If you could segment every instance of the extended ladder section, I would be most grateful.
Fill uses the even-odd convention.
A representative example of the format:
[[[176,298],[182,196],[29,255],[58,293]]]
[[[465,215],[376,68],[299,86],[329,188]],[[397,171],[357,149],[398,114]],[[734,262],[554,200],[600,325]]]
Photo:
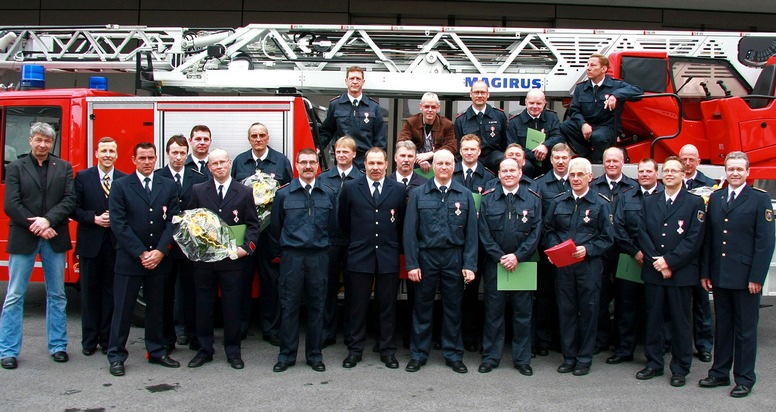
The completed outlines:
[[[765,60],[776,52],[776,36],[772,33],[541,29],[529,28],[388,26],[290,25],[255,24],[235,29],[200,30],[181,28],[156,28],[117,26],[73,28],[61,27],[17,28],[8,26],[0,35],[0,68],[17,69],[25,63],[43,64],[47,70],[135,71],[137,54],[144,54],[146,76],[166,87],[175,87],[190,91],[223,92],[266,92],[289,86],[307,93],[337,94],[344,88],[345,68],[356,64],[367,69],[365,90],[372,95],[397,96],[417,96],[426,91],[434,91],[441,95],[466,95],[473,80],[488,80],[492,94],[521,95],[531,88],[540,87],[550,96],[567,96],[577,82],[586,78],[586,62],[592,53],[608,54],[617,51],[651,51],[677,56],[716,58],[728,60],[752,86]]]

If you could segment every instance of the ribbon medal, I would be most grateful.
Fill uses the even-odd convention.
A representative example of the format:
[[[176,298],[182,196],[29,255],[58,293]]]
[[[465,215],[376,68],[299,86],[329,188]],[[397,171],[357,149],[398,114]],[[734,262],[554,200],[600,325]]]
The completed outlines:
[[[236,224],[239,220],[238,215],[238,209],[237,211],[236,209],[232,211],[232,212],[235,217],[234,216],[234,221]]]
[[[590,211],[588,208],[585,212],[585,216],[583,220],[585,223],[589,223],[590,222],[589,213],[590,215]]]
[[[167,220],[166,219],[167,215],[166,216],[167,206],[162,206],[163,214],[163,219]]]
[[[392,223],[395,222],[395,209],[390,209],[390,213],[391,215],[390,220]]]
[[[678,220],[678,224],[679,228],[677,229],[677,233],[681,235],[684,231],[682,227],[684,223],[684,220]]]
[[[458,216],[462,213],[460,209],[460,202],[456,202],[455,204],[456,208],[455,214]]]
[[[369,118],[368,120],[369,114],[367,111],[365,114],[364,112],[364,118],[365,116],[364,123],[369,123]]]
[[[495,137],[495,126],[491,126],[491,131],[490,135],[491,137]]]
[[[523,223],[527,223],[528,221],[528,217],[527,219],[528,214],[528,210],[523,210],[522,215],[523,215],[522,219],[521,219]]]

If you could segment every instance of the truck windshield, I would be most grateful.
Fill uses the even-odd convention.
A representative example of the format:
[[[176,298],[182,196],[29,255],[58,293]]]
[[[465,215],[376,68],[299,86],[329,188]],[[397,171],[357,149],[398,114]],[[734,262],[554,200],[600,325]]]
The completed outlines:
[[[725,97],[727,91],[733,96],[747,96],[751,89],[736,70],[726,60],[701,58],[681,58],[671,57],[671,70],[675,91],[681,98],[696,98],[701,99]]]
[[[2,136],[4,147],[3,161],[5,166],[12,161],[29,154],[30,150],[29,133],[31,125],[37,122],[44,122],[50,124],[57,133],[51,153],[59,157],[61,149],[61,133],[62,111],[61,107],[57,106],[8,106],[1,108],[5,113],[4,117],[3,132]]]

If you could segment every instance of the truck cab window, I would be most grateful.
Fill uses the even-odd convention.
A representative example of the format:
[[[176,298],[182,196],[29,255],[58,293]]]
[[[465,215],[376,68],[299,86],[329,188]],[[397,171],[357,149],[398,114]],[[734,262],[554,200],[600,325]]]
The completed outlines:
[[[60,158],[61,146],[61,136],[62,108],[58,106],[7,106],[2,108],[3,114],[3,132],[2,136],[3,146],[3,182],[5,178],[5,166],[14,160],[30,154],[29,133],[31,125],[37,122],[49,123],[57,133],[51,153]]]

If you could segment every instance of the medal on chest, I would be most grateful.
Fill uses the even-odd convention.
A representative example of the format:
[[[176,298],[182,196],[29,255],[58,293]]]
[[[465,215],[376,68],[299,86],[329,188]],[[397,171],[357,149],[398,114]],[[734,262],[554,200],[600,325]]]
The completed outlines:
[[[166,220],[167,216],[166,214],[167,208],[167,206],[162,206],[163,214],[162,218]]]
[[[522,217],[521,221],[524,223],[527,223],[528,221],[528,210],[523,210],[522,213]]]
[[[391,215],[390,220],[392,223],[395,222],[395,209],[390,209],[390,213]]]
[[[683,227],[684,221],[682,220],[678,220],[678,226],[677,233],[681,235],[682,233],[683,235],[684,231]]]
[[[456,210],[454,213],[458,216],[462,213],[460,207],[460,202],[455,202]]]
[[[496,130],[495,126],[491,126],[491,131],[490,135],[491,137],[495,137],[495,128]]]
[[[232,212],[234,216],[234,221],[236,224],[239,220],[238,214],[238,210],[234,209]]]
[[[364,123],[369,123],[369,113],[367,112],[365,113],[364,114]]]
[[[588,208],[585,212],[585,218],[584,216],[583,220],[585,223],[589,223],[591,219],[589,217],[590,211]]]

